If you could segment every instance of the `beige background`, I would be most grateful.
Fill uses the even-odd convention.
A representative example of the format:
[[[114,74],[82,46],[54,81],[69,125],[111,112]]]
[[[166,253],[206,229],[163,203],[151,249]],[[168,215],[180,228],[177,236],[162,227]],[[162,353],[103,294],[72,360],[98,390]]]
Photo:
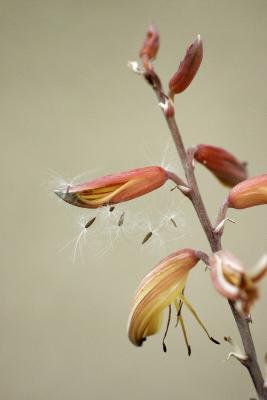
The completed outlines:
[[[176,69],[188,44],[201,32],[205,48],[204,60],[196,80],[176,101],[178,120],[187,145],[203,142],[224,146],[249,163],[251,175],[266,172],[267,34],[267,0],[108,1],[64,0],[43,1],[1,0],[0,5],[0,71],[1,199],[0,356],[0,398],[6,400],[167,399],[248,399],[255,395],[247,373],[235,360],[225,362],[231,348],[224,342],[220,347],[211,343],[189,313],[185,314],[193,355],[188,359],[181,334],[171,326],[167,340],[168,352],[163,354],[161,344],[163,332],[147,341],[142,349],[135,348],[127,339],[126,326],[132,296],[141,278],[159,260],[175,249],[189,246],[210,251],[189,204],[176,192],[169,192],[169,183],[158,192],[119,207],[114,221],[108,220],[102,212],[89,232],[81,237],[73,263],[75,240],[83,228],[78,225],[95,213],[75,209],[59,201],[50,191],[62,183],[61,174],[67,182],[81,173],[86,172],[77,182],[108,173],[163,162],[179,173],[172,142],[166,152],[169,135],[150,88],[127,68],[127,60],[136,59],[149,21],[154,21],[161,31],[161,49],[156,65],[165,84]],[[201,264],[190,276],[186,292],[212,334],[219,339],[228,334],[240,345],[240,340],[226,302],[213,289],[208,275]],[[266,251],[266,207],[228,214],[239,223],[227,226],[223,243],[250,266]],[[262,298],[253,311],[252,329],[261,363],[267,347],[266,282],[261,283]],[[199,166],[197,173],[212,219],[227,191]],[[174,232],[167,223],[146,246],[139,245],[151,224],[154,229],[163,216],[174,210],[178,227]],[[125,223],[117,239],[116,219],[122,210],[126,211]]]

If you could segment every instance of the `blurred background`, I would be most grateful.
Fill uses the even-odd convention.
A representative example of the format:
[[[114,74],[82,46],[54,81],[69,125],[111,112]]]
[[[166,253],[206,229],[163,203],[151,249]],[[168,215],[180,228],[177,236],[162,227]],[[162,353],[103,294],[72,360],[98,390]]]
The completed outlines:
[[[70,182],[80,182],[110,173],[153,164],[167,166],[178,174],[182,174],[170,136],[152,91],[142,79],[127,68],[128,60],[136,60],[149,23],[153,21],[161,32],[161,47],[155,66],[166,86],[189,45],[200,32],[204,42],[204,59],[199,72],[189,89],[176,99],[177,118],[187,147],[200,142],[223,146],[248,163],[251,176],[266,172],[267,126],[266,104],[267,100],[267,0],[201,0],[96,1],[88,0],[0,0],[0,69],[1,201],[0,338],[0,399],[15,400],[155,399],[248,399],[256,396],[247,372],[236,360],[225,361],[232,348],[222,340],[227,334],[240,346],[240,339],[226,301],[217,294],[203,265],[193,270],[188,281],[187,294],[212,335],[222,342],[220,346],[211,343],[189,312],[184,314],[193,355],[188,357],[181,333],[172,322],[166,342],[168,352],[163,354],[161,342],[164,330],[147,341],[142,348],[136,348],[128,341],[126,327],[132,296],[141,279],[159,260],[177,248],[192,247],[209,252],[209,247],[191,207],[177,191],[170,192],[170,183],[143,198],[118,206],[111,217],[106,211],[94,212],[74,208],[56,198],[52,190]],[[266,252],[266,206],[241,211],[230,210],[228,215],[238,223],[226,226],[223,243],[250,267]],[[261,298],[253,310],[251,327],[261,365],[267,348],[267,281],[261,283]],[[204,168],[198,165],[196,174],[212,220],[227,192]],[[83,229],[84,223],[97,214],[97,219],[88,232]],[[142,239],[150,229],[154,232],[150,241],[141,246]],[[125,222],[119,230],[116,221],[125,211]],[[176,229],[167,222],[170,215],[176,220]]]

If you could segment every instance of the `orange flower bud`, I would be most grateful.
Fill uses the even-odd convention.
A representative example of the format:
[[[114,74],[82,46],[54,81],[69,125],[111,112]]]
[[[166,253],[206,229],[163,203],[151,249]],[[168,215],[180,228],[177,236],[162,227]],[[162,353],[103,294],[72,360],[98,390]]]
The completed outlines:
[[[92,181],[77,185],[72,187],[68,187],[66,191],[59,190],[55,190],[56,194],[65,201],[76,206],[86,208],[97,208],[109,204],[115,204],[127,201],[136,198],[152,191],[158,188],[164,184],[168,178],[168,173],[163,168],[156,166],[151,166],[132,170],[98,178]]]
[[[247,272],[241,261],[228,251],[222,250],[217,252],[216,252],[210,257],[211,277],[214,285],[218,292],[228,299],[236,301],[243,313],[248,314],[252,306],[259,295],[256,283],[266,275],[267,271],[267,260],[266,256],[262,258],[258,265],[249,271]]]
[[[240,161],[230,153],[222,148],[203,144],[199,144],[196,149],[196,152],[194,153],[194,157],[198,162],[202,164],[208,169],[224,184],[231,187],[246,179],[247,175],[246,164]]]
[[[142,59],[144,58],[150,60],[151,60],[155,59],[159,48],[159,33],[155,26],[151,24],[146,34],[146,37],[144,41],[143,46],[141,49],[139,54]]]
[[[262,175],[250,178],[240,183],[234,187],[230,192],[228,198],[228,206],[232,208],[240,209],[247,208],[259,205],[267,204],[267,174]]]
[[[202,60],[203,54],[203,44],[199,34],[197,38],[190,46],[187,50],[184,58],[180,64],[178,69],[171,79],[169,83],[169,88],[170,92],[169,95],[172,99],[176,93],[178,94],[184,91],[188,87],[195,76],[200,66]]]
[[[137,346],[141,346],[146,337],[154,334],[158,332],[161,326],[164,309],[173,303],[182,296],[188,274],[191,268],[193,268],[199,260],[198,253],[191,249],[183,249],[173,253],[161,261],[151,272],[147,274],[141,282],[134,297],[132,309],[129,319],[128,328],[128,333],[130,341]]]

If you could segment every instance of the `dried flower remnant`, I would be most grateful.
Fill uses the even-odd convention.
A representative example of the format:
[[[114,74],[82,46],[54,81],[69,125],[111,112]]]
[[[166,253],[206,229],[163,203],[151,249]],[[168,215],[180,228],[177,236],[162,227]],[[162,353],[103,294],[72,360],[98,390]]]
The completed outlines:
[[[152,166],[132,170],[102,177],[95,179],[95,180],[71,187],[67,191],[55,190],[55,193],[66,202],[78,207],[89,208],[98,208],[106,205],[110,205],[128,201],[148,193],[162,186],[168,178],[168,172],[161,167],[157,166]]]
[[[149,273],[144,277],[139,286],[134,297],[133,304],[128,325],[128,334],[130,341],[135,345],[140,347],[145,340],[147,336],[154,335],[159,331],[162,324],[163,314],[164,310],[174,303],[178,313],[179,311],[179,318],[181,318],[181,311],[178,300],[181,300],[189,309],[213,342],[219,343],[209,335],[206,329],[192,306],[184,295],[185,284],[190,270],[198,263],[199,259],[198,253],[191,249],[183,249],[173,253],[164,259]],[[165,333],[163,340],[163,348],[166,352],[166,346],[164,341],[166,336],[166,332]],[[182,328],[184,331],[184,324],[182,318],[181,321]],[[169,309],[169,319],[170,317],[170,307]],[[169,322],[166,330],[168,330]],[[187,345],[189,344],[186,338]]]
[[[267,204],[267,173],[262,175],[258,176],[247,179],[234,187],[233,187],[229,194],[228,199],[228,206],[232,208],[239,209],[249,208],[250,207]]]
[[[246,163],[240,161],[234,156],[223,148],[204,144],[198,144],[194,153],[194,158],[212,172],[221,182],[227,186],[233,187],[234,186],[247,178],[247,174]]]
[[[211,275],[212,280],[215,287],[224,297],[237,302],[237,305],[242,313],[248,315],[252,306],[259,296],[258,288],[256,283],[266,275],[267,271],[267,256],[263,257],[257,265],[249,271],[247,271],[241,262],[231,253],[225,250],[221,250],[216,252],[210,257]]]
[[[176,73],[174,74],[169,83],[169,96],[172,100],[175,95],[180,93],[184,91],[190,84],[195,76],[201,64],[203,56],[203,44],[200,35],[198,35],[196,40],[191,44],[187,50],[184,58],[180,64]]]

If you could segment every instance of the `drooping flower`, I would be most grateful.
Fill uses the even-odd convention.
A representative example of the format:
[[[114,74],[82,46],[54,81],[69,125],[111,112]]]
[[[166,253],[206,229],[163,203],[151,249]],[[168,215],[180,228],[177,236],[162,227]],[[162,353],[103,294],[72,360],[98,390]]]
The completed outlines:
[[[259,205],[267,204],[267,173],[262,175],[258,176],[247,179],[234,187],[232,189],[229,194],[228,199],[228,206],[232,208],[239,209],[247,208]]]
[[[88,182],[74,186],[68,187],[66,191],[59,190],[55,190],[55,193],[61,198],[72,205],[85,208],[97,208],[102,206],[115,204],[127,201],[136,198],[152,191],[158,188],[164,184],[168,178],[168,172],[161,167],[157,166],[151,166],[105,176]]]
[[[169,95],[173,100],[174,95],[178,94],[182,92],[189,86],[196,74],[200,66],[203,56],[203,44],[200,35],[198,35],[196,40],[191,44],[187,50],[184,58],[181,62],[176,73],[173,76],[169,82]]]
[[[194,154],[194,158],[208,169],[224,184],[231,187],[243,181],[247,178],[247,174],[246,163],[240,161],[233,155],[224,149],[220,147],[213,146],[204,144],[197,145],[196,150]]]
[[[211,340],[216,341],[210,337],[206,329],[200,320],[192,306],[184,295],[185,285],[190,270],[198,263],[199,259],[198,252],[191,249],[183,249],[173,253],[164,259],[144,277],[139,286],[134,297],[128,324],[128,335],[131,342],[137,346],[141,346],[148,336],[156,334],[160,330],[162,323],[164,310],[169,307],[169,317],[168,326],[170,321],[171,305],[174,304],[177,312],[177,324],[180,322],[188,350],[189,356],[191,351],[187,338],[185,327],[181,311],[183,303],[188,307],[208,335]],[[164,341],[166,332],[163,341],[163,348],[165,352],[166,348]]]
[[[211,275],[212,280],[215,287],[224,297],[237,302],[241,312],[248,314],[252,306],[259,296],[258,286],[255,284],[267,274],[267,256],[264,256],[256,266],[249,271],[247,271],[241,261],[228,251],[224,250],[217,251],[210,257]]]

